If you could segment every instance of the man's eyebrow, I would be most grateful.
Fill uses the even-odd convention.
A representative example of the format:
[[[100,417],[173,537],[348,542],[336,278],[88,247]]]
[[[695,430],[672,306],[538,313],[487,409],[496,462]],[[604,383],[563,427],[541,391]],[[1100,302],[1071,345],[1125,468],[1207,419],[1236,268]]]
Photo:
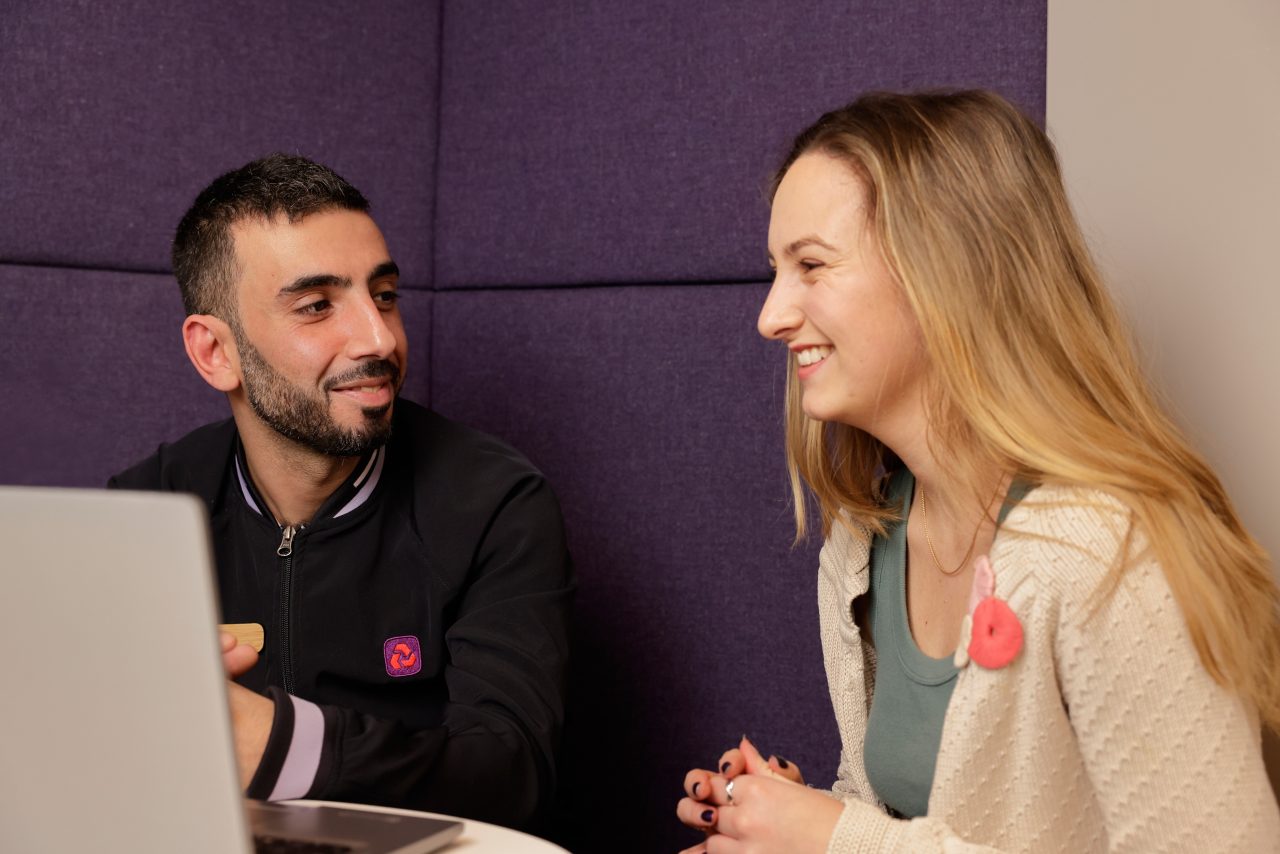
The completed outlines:
[[[285,297],[309,290],[330,287],[350,288],[352,284],[351,279],[333,274],[314,274],[300,277],[282,288],[277,293],[277,297]],[[394,262],[388,260],[377,265],[368,276],[369,283],[387,276],[399,276],[399,268]]]
[[[348,288],[352,286],[351,279],[331,274],[315,274],[300,277],[278,291],[277,296],[284,297],[313,289],[329,287],[337,287]]]
[[[378,279],[390,276],[399,277],[400,272],[396,263],[389,260],[381,263],[375,267],[368,277],[368,282],[372,282]]]

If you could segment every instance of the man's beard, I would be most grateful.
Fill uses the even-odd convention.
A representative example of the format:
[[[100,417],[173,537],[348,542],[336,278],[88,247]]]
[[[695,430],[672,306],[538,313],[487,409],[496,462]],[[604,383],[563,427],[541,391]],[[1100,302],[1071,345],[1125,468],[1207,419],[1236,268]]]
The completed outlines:
[[[386,416],[392,405],[362,408],[365,423],[361,428],[347,428],[335,422],[331,415],[328,393],[332,388],[362,379],[383,379],[398,390],[399,370],[389,361],[382,359],[365,362],[353,370],[324,381],[322,393],[313,395],[295,385],[276,371],[244,336],[237,333],[235,337],[241,360],[244,387],[249,405],[261,419],[278,433],[294,442],[324,455],[344,457],[361,456],[386,443],[391,434],[392,424]]]

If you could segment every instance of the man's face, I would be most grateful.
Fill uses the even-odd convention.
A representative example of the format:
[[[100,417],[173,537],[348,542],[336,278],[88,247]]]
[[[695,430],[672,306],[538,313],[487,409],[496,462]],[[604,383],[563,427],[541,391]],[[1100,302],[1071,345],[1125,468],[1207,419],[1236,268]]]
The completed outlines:
[[[385,442],[390,433],[393,401],[402,384],[408,347],[397,303],[398,273],[375,222],[365,214],[341,209],[315,213],[291,224],[282,215],[270,222],[248,219],[232,226],[240,275],[237,285],[237,323],[232,325],[240,360],[240,375],[248,404],[255,415],[281,435],[309,449],[331,456],[358,456]]]

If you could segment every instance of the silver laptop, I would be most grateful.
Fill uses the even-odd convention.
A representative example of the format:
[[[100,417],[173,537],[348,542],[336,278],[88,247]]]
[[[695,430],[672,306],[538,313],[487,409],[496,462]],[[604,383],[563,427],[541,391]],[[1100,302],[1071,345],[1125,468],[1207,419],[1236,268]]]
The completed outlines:
[[[196,498],[182,495],[0,486],[0,852],[204,852],[222,854],[260,850],[319,850],[414,854],[439,849],[462,833],[461,822],[315,806],[245,802],[238,787],[225,685],[218,645],[211,550],[204,508]],[[282,839],[301,840],[301,847],[288,849]]]

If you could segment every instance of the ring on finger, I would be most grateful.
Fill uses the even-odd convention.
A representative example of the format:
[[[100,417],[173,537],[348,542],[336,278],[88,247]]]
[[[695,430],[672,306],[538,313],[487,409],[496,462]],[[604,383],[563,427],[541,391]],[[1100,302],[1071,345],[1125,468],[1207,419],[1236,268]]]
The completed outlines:
[[[728,803],[731,804],[734,802],[734,798],[733,793],[736,780],[731,780],[726,785],[725,790]]]

